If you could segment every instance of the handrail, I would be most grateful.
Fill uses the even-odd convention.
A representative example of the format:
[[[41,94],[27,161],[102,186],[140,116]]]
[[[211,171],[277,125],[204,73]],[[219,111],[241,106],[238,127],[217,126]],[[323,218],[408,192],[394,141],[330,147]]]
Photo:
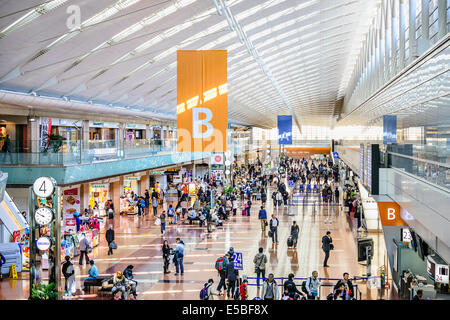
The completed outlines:
[[[387,153],[391,155],[393,155],[409,159],[425,163],[427,163],[443,167],[450,169],[450,164],[445,163],[443,162],[439,162],[431,160],[425,159],[407,155],[402,154],[389,151]]]

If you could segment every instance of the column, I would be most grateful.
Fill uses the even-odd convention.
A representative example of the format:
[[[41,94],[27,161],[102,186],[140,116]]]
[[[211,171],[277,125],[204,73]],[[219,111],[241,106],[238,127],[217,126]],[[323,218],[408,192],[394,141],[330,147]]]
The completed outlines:
[[[81,150],[84,151],[88,151],[89,149],[90,132],[89,127],[89,120],[83,120],[81,126],[81,138],[80,136],[81,142]]]
[[[117,181],[110,183],[109,190],[109,197],[112,201],[114,205],[115,213],[115,214],[119,214],[120,212],[120,196],[122,192],[121,191],[123,188],[123,177],[121,181]],[[121,186],[121,182],[122,180],[122,184]]]
[[[439,0],[438,3],[438,33],[437,35],[439,40],[445,37],[447,33],[447,0]]]
[[[119,123],[116,140],[117,142],[118,157],[121,158],[125,156],[124,144],[125,136],[125,128],[126,124],[124,123]]]
[[[409,17],[409,63],[413,62],[414,60],[418,58],[418,51],[416,35],[416,0],[409,0],[409,11],[408,9]]]
[[[28,143],[27,147],[29,151],[30,152],[35,153],[39,153],[40,149],[40,118],[36,116],[36,121],[32,122],[28,121],[27,126],[27,137]]]
[[[195,181],[197,179],[196,170],[196,165],[194,161],[192,171],[192,181]]]
[[[80,186],[80,208],[83,213],[84,211],[84,209],[89,207],[89,183],[82,183]]]
[[[399,71],[403,69],[405,66],[405,23],[404,4],[404,0],[399,0],[398,3],[399,26],[398,32],[399,40]]]

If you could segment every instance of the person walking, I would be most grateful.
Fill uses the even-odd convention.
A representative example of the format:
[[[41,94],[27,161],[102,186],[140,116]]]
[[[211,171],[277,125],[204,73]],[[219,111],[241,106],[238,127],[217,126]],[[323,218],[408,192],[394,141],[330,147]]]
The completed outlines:
[[[176,243],[177,243],[175,256],[176,266],[176,271],[175,275],[179,275],[180,270],[181,271],[181,275],[184,275],[184,267],[183,263],[184,253],[184,243],[180,238],[176,238]]]
[[[214,290],[213,286],[214,282],[214,280],[213,279],[209,279],[207,285],[206,283],[207,295],[207,299],[205,300],[214,300],[214,295],[219,296],[221,295],[219,291]]]
[[[69,296],[72,296],[72,286],[74,285],[75,281],[75,272],[74,267],[70,260],[70,256],[65,256],[65,261],[62,267],[62,272],[64,276],[65,280],[65,294]]]
[[[162,248],[164,265],[163,267],[164,271],[164,274],[166,274],[170,273],[169,269],[170,259],[171,249],[167,240],[164,240]]]
[[[255,256],[253,260],[253,261],[255,265],[255,272],[257,276],[257,287],[261,286],[260,285],[260,278],[262,278],[264,282],[265,278],[265,266],[268,260],[267,261],[267,256],[263,253],[263,249],[261,246],[258,253]]]
[[[261,230],[264,232],[266,230],[267,218],[267,213],[263,206],[259,207],[261,208],[259,212],[259,217],[261,225]]]
[[[329,267],[327,264],[329,257],[330,249],[331,251],[334,247],[334,245],[332,243],[331,232],[329,231],[327,231],[325,236],[322,237],[322,248],[325,254],[325,258],[323,264],[324,267]]]
[[[278,300],[279,298],[279,291],[278,286],[274,278],[274,277],[273,273],[269,274],[268,279],[265,280],[263,286],[262,294],[261,296],[263,300]]]
[[[220,281],[218,285],[217,290],[220,293],[223,286],[225,292],[226,288],[226,269],[229,262],[230,255],[227,253],[221,258],[223,259],[222,264],[222,265],[218,270],[219,275],[220,277]]]
[[[89,242],[86,237],[85,233],[82,233],[82,238],[79,244],[80,251],[80,255],[79,264],[82,265],[84,264],[83,261],[84,256],[86,259],[86,264],[88,264],[90,259],[89,260],[88,251],[89,247],[90,249]]]
[[[273,243],[278,243],[278,236],[277,238],[279,222],[278,218],[275,217],[275,215],[272,215],[272,219],[270,221],[270,229],[272,233],[272,239]]]
[[[158,203],[158,198],[156,197],[152,197],[152,201],[151,205],[153,210],[153,213],[154,217],[157,217]]]
[[[296,248],[298,240],[299,231],[299,227],[296,222],[297,221],[293,221],[293,225],[291,227],[291,237],[293,241],[293,247]]]
[[[234,265],[234,258],[231,256],[229,260],[229,262],[226,267],[226,276],[228,281],[227,296],[229,299],[230,297],[230,290],[231,292],[231,297],[233,298],[236,286],[236,281],[237,279],[235,270]]]
[[[284,289],[285,293],[287,290],[288,295],[293,297],[295,301],[299,299],[296,299],[300,296],[306,299],[306,294],[298,290],[294,281],[295,275],[292,273],[291,272],[288,276],[288,280],[285,281],[284,285]]]
[[[161,234],[164,235],[165,233],[166,217],[165,211],[163,211],[160,216],[160,220]]]
[[[112,225],[109,225],[109,229],[106,231],[105,235],[108,245],[109,250],[108,251],[108,255],[112,255],[113,253],[113,249],[111,244],[115,239],[115,233]]]
[[[308,300],[315,300],[318,295],[319,291],[319,286],[320,288],[321,283],[318,278],[318,273],[317,271],[313,271],[311,276],[306,280],[306,289],[308,297]]]

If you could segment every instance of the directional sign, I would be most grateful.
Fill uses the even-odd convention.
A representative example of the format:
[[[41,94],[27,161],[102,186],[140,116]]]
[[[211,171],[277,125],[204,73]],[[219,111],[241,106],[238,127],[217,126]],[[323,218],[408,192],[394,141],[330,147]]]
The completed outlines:
[[[243,270],[243,257],[242,253],[236,252],[235,252],[233,256],[234,260],[234,269],[237,270]]]

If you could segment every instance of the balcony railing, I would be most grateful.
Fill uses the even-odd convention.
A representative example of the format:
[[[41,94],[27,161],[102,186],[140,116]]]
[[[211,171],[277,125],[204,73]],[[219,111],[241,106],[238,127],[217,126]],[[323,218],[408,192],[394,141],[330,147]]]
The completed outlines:
[[[63,166],[92,163],[102,161],[119,160],[172,152],[176,152],[176,140],[172,139],[168,140],[140,139],[134,140],[108,140],[83,142],[78,140],[65,140],[60,143],[56,142],[51,142],[47,145],[43,146],[41,141],[26,141],[19,143],[16,141],[11,141],[9,152],[4,152],[0,153],[0,165],[48,165]],[[31,150],[39,150],[39,152],[31,152]]]

